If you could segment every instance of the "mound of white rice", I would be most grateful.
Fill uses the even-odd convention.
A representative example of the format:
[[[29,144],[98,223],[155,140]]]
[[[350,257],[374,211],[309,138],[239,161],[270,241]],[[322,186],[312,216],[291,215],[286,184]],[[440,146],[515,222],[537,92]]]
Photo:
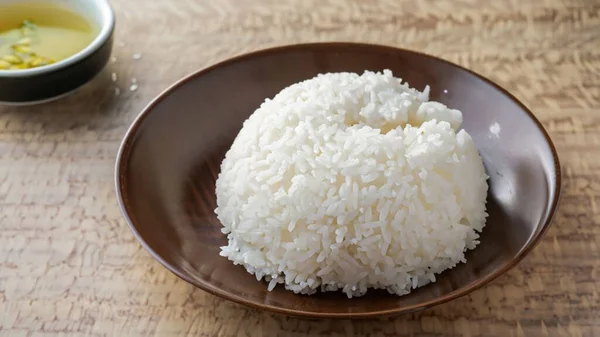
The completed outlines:
[[[464,253],[478,244],[478,233],[485,225],[487,184],[483,164],[470,136],[463,130],[456,132],[462,121],[462,113],[435,102],[428,102],[428,86],[422,93],[404,84],[389,71],[375,73],[366,71],[363,75],[351,73],[328,73],[287,87],[271,100],[267,99],[244,124],[223,162],[216,185],[217,205],[216,212],[230,243],[222,248],[221,255],[243,266],[259,280],[265,278],[271,291],[279,282],[295,293],[312,294],[317,290],[328,291],[341,290],[350,297],[363,295],[370,288],[383,288],[399,296],[436,279],[434,275],[465,261]]]

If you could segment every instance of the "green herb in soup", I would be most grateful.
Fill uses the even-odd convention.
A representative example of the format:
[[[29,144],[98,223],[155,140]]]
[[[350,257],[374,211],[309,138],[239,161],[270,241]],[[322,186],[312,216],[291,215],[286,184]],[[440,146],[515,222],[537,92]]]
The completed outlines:
[[[69,57],[84,49],[95,37],[96,31],[87,21],[78,15],[65,9],[53,5],[28,3],[0,6],[0,70],[15,70],[33,68],[45,66]]]

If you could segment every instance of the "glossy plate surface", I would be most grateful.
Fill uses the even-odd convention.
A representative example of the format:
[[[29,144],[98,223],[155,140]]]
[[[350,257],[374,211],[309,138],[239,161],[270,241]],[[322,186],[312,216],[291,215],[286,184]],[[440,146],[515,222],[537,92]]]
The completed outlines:
[[[451,63],[419,53],[383,46],[341,43],[323,43],[280,47],[257,52],[230,59],[185,78],[164,92],[145,109],[133,124],[124,140],[117,160],[116,181],[121,207],[130,226],[142,245],[169,270],[189,282],[209,292],[246,305],[291,315],[315,317],[365,317],[406,313],[422,309],[451,300],[482,286],[518,263],[533,247],[547,228],[558,203],[560,191],[560,169],[556,152],[546,132],[528,109],[507,92],[488,80]],[[365,70],[379,71],[387,68],[421,91],[427,83],[431,86],[431,98],[463,112],[465,129],[471,134],[484,160],[490,183],[488,198],[489,217],[478,247],[467,254],[467,262],[438,276],[438,281],[401,297],[393,296],[384,291],[369,291],[365,297],[348,299],[341,293],[328,293],[309,296],[296,295],[280,286],[268,293],[266,283],[258,281],[242,268],[219,256],[219,247],[226,244],[226,238],[220,231],[221,225],[214,214],[215,202],[215,183],[221,161],[244,121],[266,98],[270,98],[286,86],[324,72],[351,71],[361,73]]]

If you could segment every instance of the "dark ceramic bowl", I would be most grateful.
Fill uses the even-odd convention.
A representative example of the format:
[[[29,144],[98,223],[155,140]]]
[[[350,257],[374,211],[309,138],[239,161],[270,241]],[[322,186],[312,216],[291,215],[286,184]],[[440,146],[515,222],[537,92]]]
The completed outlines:
[[[298,316],[351,318],[408,313],[449,301],[479,288],[513,267],[534,247],[548,227],[557,206],[561,184],[558,158],[550,139],[540,123],[526,107],[510,94],[490,81],[470,71],[443,60],[416,52],[382,46],[341,43],[325,43],[288,46],[260,51],[228,60],[188,76],[164,92],[141,113],[128,132],[121,146],[116,165],[116,183],[119,200],[126,220],[142,245],[161,263],[179,277],[200,288],[227,299],[257,308]],[[478,247],[467,253],[467,262],[441,274],[436,282],[400,297],[372,289],[364,297],[349,299],[341,293],[319,293],[312,296],[296,295],[279,286],[269,293],[266,285],[219,255],[219,247],[226,244],[226,238],[220,231],[221,225],[215,215],[215,182],[221,162],[245,119],[268,97],[272,97],[284,87],[324,72],[382,70],[388,68],[418,89],[431,84],[431,98],[463,111],[465,129],[471,134],[484,160],[490,183],[488,198],[489,217]]]
[[[97,28],[98,33],[94,40],[84,49],[68,58],[47,66],[21,70],[0,70],[0,104],[9,105],[27,105],[48,102],[62,97],[74,91],[92,79],[102,70],[109,60],[112,48],[115,23],[115,16],[107,0],[80,0],[76,1],[68,0],[0,0],[0,6],[16,3],[30,2],[43,4],[47,2],[67,9],[81,16]]]

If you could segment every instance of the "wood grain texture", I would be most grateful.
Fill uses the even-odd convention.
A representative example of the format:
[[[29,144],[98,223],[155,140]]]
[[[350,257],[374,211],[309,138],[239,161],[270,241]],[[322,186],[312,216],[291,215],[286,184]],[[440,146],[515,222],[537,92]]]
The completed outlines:
[[[138,1],[112,0],[117,17],[115,59],[99,77],[73,95],[54,103],[26,108],[0,107],[0,336],[18,336],[447,336],[600,336],[600,2],[596,0],[510,0],[506,1],[446,0],[304,0],[216,0]],[[423,51],[458,63],[497,81],[531,108],[548,130],[559,151],[566,179],[561,205],[553,225],[540,244],[519,266],[477,292],[436,308],[408,316],[368,321],[304,320],[260,312],[224,301],[190,286],[162,268],[138,245],[121,216],[114,191],[113,168],[119,142],[132,119],[152,98],[176,80],[194,70],[244,52],[282,44],[316,41],[350,41],[380,43]],[[129,90],[134,78],[139,88]],[[133,53],[141,53],[142,59],[133,59]]]

